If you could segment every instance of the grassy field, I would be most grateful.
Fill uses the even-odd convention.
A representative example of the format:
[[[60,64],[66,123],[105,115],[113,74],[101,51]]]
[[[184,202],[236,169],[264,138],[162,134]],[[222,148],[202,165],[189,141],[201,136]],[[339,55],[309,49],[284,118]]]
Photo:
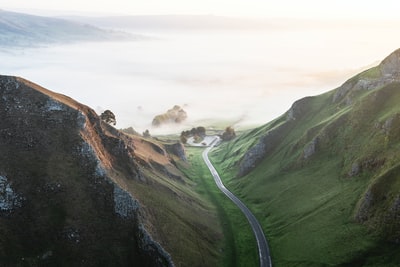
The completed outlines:
[[[187,152],[190,163],[190,167],[185,167],[181,168],[185,173],[196,185],[195,190],[206,200],[217,209],[219,220],[223,233],[223,239],[220,244],[221,260],[217,266],[257,266],[258,264],[256,241],[246,218],[236,206],[217,188],[213,179],[207,167],[203,161],[201,154],[204,150],[200,148],[187,147]]]

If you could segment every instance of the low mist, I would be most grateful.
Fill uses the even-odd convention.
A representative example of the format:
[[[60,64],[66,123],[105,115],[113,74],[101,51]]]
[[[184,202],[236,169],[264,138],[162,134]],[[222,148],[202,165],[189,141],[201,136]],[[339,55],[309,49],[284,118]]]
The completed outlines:
[[[339,27],[323,28],[299,28],[243,30],[134,32],[152,37],[141,41],[84,43],[61,45],[38,48],[0,51],[1,58],[0,67],[1,74],[21,76],[54,91],[67,95],[95,109],[98,114],[107,109],[113,111],[117,119],[117,128],[126,128],[131,126],[140,133],[148,128],[152,134],[163,130],[150,128],[154,116],[165,112],[176,104],[184,108],[188,115],[188,119],[182,127],[167,130],[177,132],[186,127],[191,127],[208,120],[235,123],[237,127],[254,126],[266,123],[285,112],[295,100],[306,96],[319,94],[338,87],[347,79],[361,70],[376,64],[391,52],[400,46],[400,36],[396,34],[396,27],[347,27],[343,25]]]

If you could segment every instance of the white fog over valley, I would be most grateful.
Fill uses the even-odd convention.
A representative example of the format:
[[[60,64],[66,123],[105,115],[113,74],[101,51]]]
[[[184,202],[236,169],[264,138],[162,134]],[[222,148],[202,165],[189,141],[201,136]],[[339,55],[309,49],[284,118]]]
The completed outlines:
[[[197,125],[205,120],[227,121],[239,128],[266,123],[287,111],[294,101],[306,96],[319,94],[338,87],[347,79],[361,71],[377,64],[386,56],[399,47],[398,23],[339,24],[335,26],[319,27],[317,22],[297,25],[295,21],[288,21],[283,28],[263,27],[252,30],[217,29],[213,30],[189,29],[172,30],[128,29],[132,33],[146,36],[133,41],[77,43],[62,45],[48,45],[36,48],[0,49],[0,72],[4,75],[21,76],[49,89],[69,96],[95,109],[98,114],[107,109],[112,110],[117,118],[117,128],[132,127],[139,132],[149,129],[152,134],[163,130],[150,128],[153,117],[177,105],[183,106],[189,117],[182,126],[172,130],[176,132]]]

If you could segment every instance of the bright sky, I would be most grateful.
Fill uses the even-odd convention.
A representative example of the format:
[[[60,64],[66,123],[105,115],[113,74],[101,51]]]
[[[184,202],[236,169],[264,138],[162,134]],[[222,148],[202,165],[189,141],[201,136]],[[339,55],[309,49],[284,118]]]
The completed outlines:
[[[397,19],[400,8],[400,1],[396,0],[382,0],[378,1],[366,0],[362,1],[340,0],[329,1],[323,0],[223,0],[127,0],[37,0],[33,1],[21,0],[0,0],[0,4],[3,9],[20,10],[32,9],[41,10],[54,10],[69,13],[72,11],[107,14],[147,15],[164,14],[188,14],[192,15],[205,14],[228,16],[251,17],[267,17],[336,18]]]

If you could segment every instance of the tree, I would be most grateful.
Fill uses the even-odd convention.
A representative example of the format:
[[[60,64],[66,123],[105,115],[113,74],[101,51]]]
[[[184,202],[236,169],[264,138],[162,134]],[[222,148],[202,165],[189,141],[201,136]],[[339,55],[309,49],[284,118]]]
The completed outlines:
[[[181,135],[180,138],[181,143],[186,144],[187,142],[187,137],[183,135]]]
[[[206,135],[206,128],[202,126],[200,126],[196,128],[197,135],[198,135],[204,138]]]
[[[222,135],[222,140],[227,141],[231,140],[236,137],[236,134],[233,128],[229,126],[229,127],[226,128],[224,133]]]
[[[148,138],[152,137],[151,136],[150,133],[148,129],[146,129],[143,133],[143,137]]]
[[[100,116],[101,120],[109,124],[116,125],[116,119],[114,113],[109,110],[107,110],[103,112]]]

